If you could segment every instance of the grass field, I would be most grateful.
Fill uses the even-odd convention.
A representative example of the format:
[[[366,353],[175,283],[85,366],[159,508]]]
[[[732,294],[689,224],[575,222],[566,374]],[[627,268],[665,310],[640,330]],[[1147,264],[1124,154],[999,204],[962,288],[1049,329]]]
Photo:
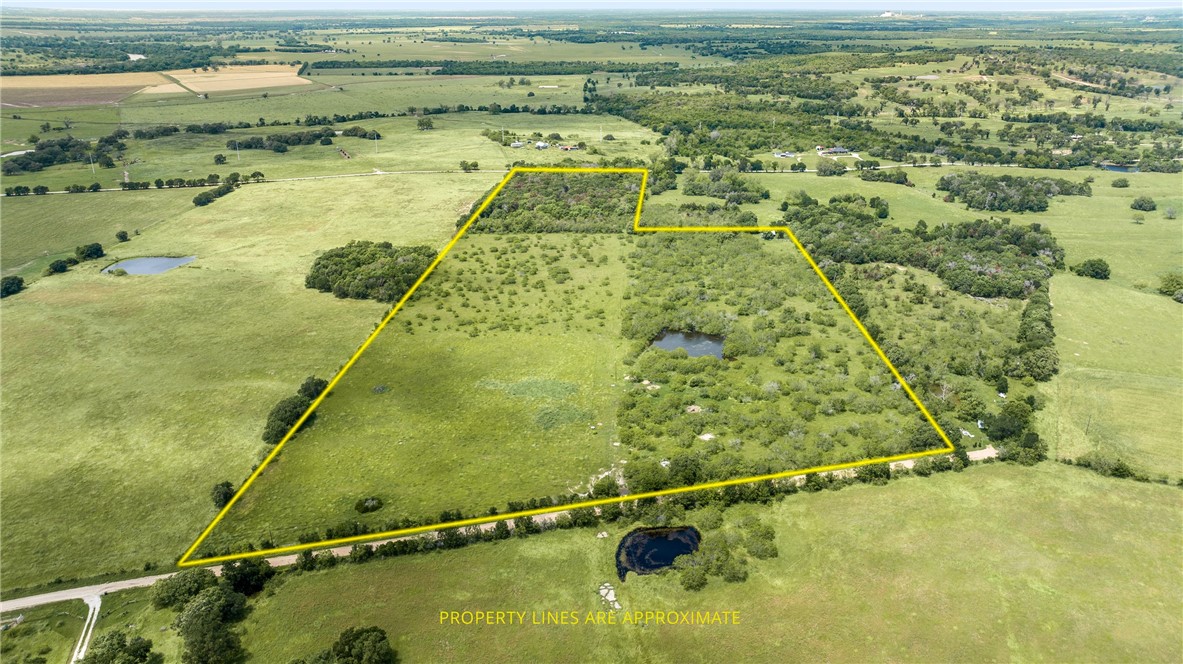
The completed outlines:
[[[575,487],[588,491],[592,476],[610,470],[624,451],[613,449],[616,400],[623,387],[621,358],[626,344],[618,337],[626,244],[622,236],[558,237],[507,237],[474,235],[463,238],[423,291],[387,327],[317,412],[316,425],[289,443],[213,533],[209,544],[217,548],[268,539],[278,544],[293,544],[300,534],[352,521],[380,525],[393,518],[435,515],[448,508],[480,513],[493,506],[504,512],[506,501],[562,494]],[[588,251],[597,262],[570,263],[570,281],[554,283],[544,275],[526,276],[523,271],[541,257]],[[367,515],[357,515],[353,503],[370,496],[380,497],[389,507]],[[525,256],[515,250],[530,246]]]
[[[979,168],[983,173],[1067,178],[1078,182],[1092,175],[1092,197],[1059,197],[1043,213],[994,213],[995,217],[1009,217],[1013,223],[1039,223],[1050,229],[1066,252],[1065,262],[1070,266],[1089,258],[1105,258],[1113,276],[1103,283],[1063,272],[1050,280],[1062,373],[1041,389],[1053,402],[1044,410],[1041,432],[1058,456],[1073,458],[1092,450],[1118,455],[1145,472],[1179,478],[1183,473],[1179,435],[1183,424],[1183,307],[1152,291],[1162,273],[1183,268],[1183,226],[1165,217],[1166,208],[1183,209],[1183,192],[1178,174],[1139,173],[1121,174],[1096,169],[1070,171],[1006,168]],[[762,222],[773,222],[780,216],[775,204],[787,194],[802,189],[824,202],[831,196],[851,193],[884,197],[892,205],[890,223],[909,229],[920,219],[933,223],[974,220],[991,214],[940,201],[943,194],[935,189],[936,180],[956,167],[906,169],[916,188],[861,181],[851,172],[842,177],[819,178],[813,175],[765,174],[758,180],[772,191],[772,197],[754,208]],[[1151,195],[1159,205],[1156,212],[1138,213],[1128,207],[1135,196]],[[1119,175],[1130,181],[1130,188],[1118,189],[1109,185]]]
[[[2,498],[4,503],[4,590],[66,577],[137,568],[147,561],[166,563],[181,552],[215,512],[208,494],[214,482],[240,482],[263,447],[259,437],[269,407],[309,374],[330,375],[379,319],[384,307],[370,302],[344,301],[303,288],[303,278],[316,253],[358,238],[392,239],[440,245],[451,234],[455,218],[491,185],[490,176],[419,176],[251,185],[204,208],[192,208],[110,252],[109,259],[148,255],[198,255],[197,262],[162,275],[117,278],[97,273],[104,262],[89,263],[32,285],[25,293],[3,300],[2,360],[4,365]]]
[[[88,164],[66,164],[35,173],[4,177],[5,186],[42,184],[58,192],[71,184],[99,182],[105,187],[119,187],[126,169],[131,180],[152,182],[158,178],[202,178],[213,172],[223,177],[234,171],[246,175],[259,170],[269,178],[281,178],[366,173],[375,171],[458,170],[460,161],[475,161],[485,170],[505,169],[512,162],[523,160],[541,164],[555,163],[565,158],[597,159],[584,153],[506,147],[481,135],[484,130],[504,131],[521,135],[557,133],[574,144],[583,141],[596,147],[605,156],[646,156],[655,149],[639,142],[656,138],[653,132],[620,118],[582,115],[552,115],[463,113],[433,116],[434,130],[419,131],[415,117],[383,118],[338,125],[339,130],[354,125],[378,131],[383,138],[377,142],[355,137],[338,136],[332,145],[295,146],[281,154],[266,150],[237,150],[227,142],[247,137],[302,131],[301,127],[239,129],[216,135],[180,133],[170,137],[129,142],[128,156],[137,161],[129,166],[92,171]],[[219,166],[214,164],[214,155],[223,154],[229,161]],[[600,134],[610,134],[617,140],[600,142]],[[345,159],[338,150],[343,148],[351,157]],[[199,190],[188,190],[190,200]]]
[[[192,209],[192,190],[174,190],[163,192],[140,192],[14,197],[4,199],[0,228],[4,241],[0,247],[0,270],[4,275],[19,274],[28,281],[40,276],[43,269],[52,260],[74,255],[75,246],[98,241],[109,251],[134,251],[140,237],[133,237],[132,243],[118,248],[115,233],[120,230],[145,232],[154,227]]]
[[[5,624],[23,615],[23,622],[0,632],[0,658],[7,662],[41,661],[56,664],[68,664],[74,649],[81,635],[88,609],[81,599],[45,605],[30,609],[6,613],[2,616]]]
[[[622,585],[614,579],[613,548],[627,527],[608,527],[611,537],[597,540],[593,530],[559,531],[538,537],[299,575],[260,601],[245,623],[245,644],[257,660],[282,662],[323,649],[347,626],[378,625],[388,632],[403,661],[604,661],[771,660],[792,652],[827,661],[1177,661],[1183,654],[1179,621],[1183,601],[1175,590],[1183,584],[1180,510],[1183,498],[1177,489],[1106,478],[1047,462],[1033,469],[999,464],[931,477],[792,497],[770,507],[740,506],[726,512],[728,521],[752,514],[775,527],[780,557],[752,563],[746,583],[728,584],[714,578],[700,594],[683,591],[674,576],[631,576]],[[613,582],[625,611],[664,610],[741,611],[741,625],[713,627],[557,626],[440,626],[440,610],[601,611],[596,588],[605,581]]]

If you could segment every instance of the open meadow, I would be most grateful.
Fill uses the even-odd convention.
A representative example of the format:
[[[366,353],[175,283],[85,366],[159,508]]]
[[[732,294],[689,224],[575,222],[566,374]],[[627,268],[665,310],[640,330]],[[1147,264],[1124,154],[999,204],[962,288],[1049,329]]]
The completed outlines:
[[[304,288],[304,275],[317,253],[357,238],[392,239],[442,246],[455,220],[490,184],[489,177],[471,174],[252,184],[206,208],[191,208],[121,244],[106,244],[108,257],[38,281],[18,297],[5,300],[2,353],[4,368],[3,416],[4,590],[66,578],[170,562],[215,514],[208,493],[217,481],[240,482],[264,447],[259,438],[268,407],[311,374],[330,376],[382,315],[382,305],[342,300]],[[149,255],[197,255],[196,262],[160,275],[116,277],[98,272],[116,259]],[[89,194],[132,202],[137,192],[125,194]],[[169,196],[169,192],[138,192],[144,196]]]
[[[1183,582],[1180,510],[1183,498],[1177,489],[1101,477],[1050,462],[1034,468],[994,464],[887,484],[791,496],[767,506],[740,505],[723,512],[727,524],[754,517],[774,528],[779,557],[749,563],[747,581],[733,584],[713,578],[702,592],[684,591],[673,573],[615,580],[614,544],[629,526],[606,526],[611,537],[600,540],[590,528],[550,532],[536,536],[282,577],[261,599],[243,624],[244,644],[255,660],[283,662],[317,651],[349,625],[377,625],[386,630],[402,661],[556,661],[560,660],[677,662],[692,659],[767,660],[793,651],[828,660],[930,660],[1173,661],[1181,657],[1180,597],[1170,590]],[[560,611],[605,611],[596,588],[610,581],[623,608],[615,625],[440,625],[440,612],[475,610]],[[739,611],[741,624],[690,627],[619,625],[631,611]],[[173,614],[135,608],[137,601],[108,599],[122,618],[100,623],[99,632],[134,623],[132,631],[161,642],[171,638],[157,629]],[[722,535],[706,528],[706,540]]]

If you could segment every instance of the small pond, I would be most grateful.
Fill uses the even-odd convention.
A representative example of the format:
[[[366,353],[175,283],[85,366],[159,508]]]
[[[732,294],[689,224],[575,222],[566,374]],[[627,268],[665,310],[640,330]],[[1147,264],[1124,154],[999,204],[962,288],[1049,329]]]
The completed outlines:
[[[1128,173],[1136,173],[1140,171],[1139,166],[1108,164],[1101,164],[1101,168],[1110,171]]]
[[[102,272],[108,273],[118,269],[123,269],[129,274],[135,275],[158,274],[191,262],[196,259],[196,256],[186,256],[184,257],[147,257],[133,258],[118,262],[103,269]]]
[[[724,337],[694,332],[666,331],[658,335],[652,342],[653,346],[666,350],[685,349],[690,357],[711,356],[723,359],[723,349]]]
[[[671,565],[678,556],[692,553],[698,550],[701,538],[699,531],[690,526],[658,528],[641,528],[631,531],[621,540],[616,553],[616,562],[619,579],[623,582],[628,571],[632,571],[638,574],[651,574]]]

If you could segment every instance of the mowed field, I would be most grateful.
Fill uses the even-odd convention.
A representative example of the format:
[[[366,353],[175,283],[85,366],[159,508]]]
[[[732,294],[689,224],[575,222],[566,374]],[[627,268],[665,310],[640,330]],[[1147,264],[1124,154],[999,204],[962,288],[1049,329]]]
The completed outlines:
[[[713,577],[701,593],[684,592],[674,574],[615,579],[614,552],[617,541],[631,526],[607,526],[610,538],[596,539],[595,530],[556,531],[535,537],[300,574],[263,596],[243,625],[244,643],[256,661],[281,662],[320,651],[347,627],[376,624],[387,631],[403,662],[458,662],[577,661],[600,662],[773,661],[794,653],[825,661],[1177,661],[1183,656],[1182,599],[1176,590],[1183,584],[1183,495],[1175,488],[1110,479],[1053,462],[1030,468],[1000,463],[935,476],[789,497],[770,506],[742,505],[725,512],[727,522],[753,516],[775,527],[779,557],[750,564],[748,581],[732,585]],[[441,610],[602,611],[596,588],[611,581],[624,610],[740,611],[739,626],[440,626]],[[142,612],[100,626],[100,632],[131,623],[148,638],[159,639],[162,620]]]
[[[419,176],[249,185],[205,208],[191,208],[149,229],[127,244],[108,247],[108,260],[87,263],[64,274],[36,281],[27,291],[4,300],[1,358],[4,366],[2,470],[4,590],[66,578],[139,567],[149,561],[165,564],[180,554],[215,513],[208,492],[217,481],[241,482],[264,449],[259,437],[269,408],[310,374],[331,375],[379,320],[385,307],[372,302],[346,301],[303,288],[304,275],[317,253],[357,238],[441,245],[453,231],[455,218],[496,181],[494,175]],[[116,259],[143,255],[197,255],[198,260],[164,275],[117,277],[98,274],[101,267]],[[104,194],[137,206],[134,196]]]

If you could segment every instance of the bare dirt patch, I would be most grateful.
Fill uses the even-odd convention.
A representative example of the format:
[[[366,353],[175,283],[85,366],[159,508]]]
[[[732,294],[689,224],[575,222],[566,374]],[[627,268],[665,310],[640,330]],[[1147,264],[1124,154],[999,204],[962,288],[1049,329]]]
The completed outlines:
[[[114,103],[148,86],[167,83],[165,77],[153,72],[138,72],[134,73],[94,74],[73,75],[69,74],[34,76],[0,76],[0,98],[5,106],[16,107],[63,106]]]

